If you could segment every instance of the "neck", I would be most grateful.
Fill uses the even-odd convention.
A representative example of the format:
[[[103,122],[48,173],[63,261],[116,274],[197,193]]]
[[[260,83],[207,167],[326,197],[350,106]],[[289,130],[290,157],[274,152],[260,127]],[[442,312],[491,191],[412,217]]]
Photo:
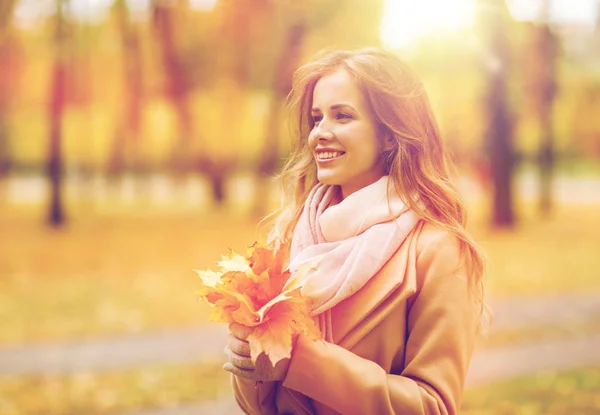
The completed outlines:
[[[381,176],[376,176],[370,177],[363,182],[358,184],[354,183],[340,186],[341,190],[340,195],[342,200],[346,198],[357,191],[374,183],[378,181],[384,175],[379,175]]]

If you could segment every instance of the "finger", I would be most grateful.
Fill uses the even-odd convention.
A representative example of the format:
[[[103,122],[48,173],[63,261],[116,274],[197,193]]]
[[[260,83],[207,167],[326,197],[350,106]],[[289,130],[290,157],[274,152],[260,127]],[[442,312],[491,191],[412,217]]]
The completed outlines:
[[[255,366],[250,357],[241,356],[232,351],[231,349],[227,348],[226,353],[228,356],[230,362],[235,366],[241,369],[250,370],[254,370]]]
[[[223,366],[223,369],[239,377],[251,380],[254,380],[254,371],[252,370],[247,370],[239,368],[234,365],[230,362],[226,362]]]
[[[246,357],[250,357],[251,355],[250,347],[248,342],[239,339],[232,335],[229,335],[228,348],[238,355]]]
[[[229,328],[230,332],[236,337],[241,340],[247,340],[247,337],[251,334],[254,329],[237,323],[230,323]]]

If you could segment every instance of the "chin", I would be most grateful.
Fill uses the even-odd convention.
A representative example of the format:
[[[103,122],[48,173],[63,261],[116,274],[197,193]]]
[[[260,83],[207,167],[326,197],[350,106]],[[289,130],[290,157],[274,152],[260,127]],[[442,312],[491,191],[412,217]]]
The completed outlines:
[[[323,184],[330,185],[338,185],[340,184],[340,180],[334,175],[328,174],[318,173],[317,177],[319,182]]]

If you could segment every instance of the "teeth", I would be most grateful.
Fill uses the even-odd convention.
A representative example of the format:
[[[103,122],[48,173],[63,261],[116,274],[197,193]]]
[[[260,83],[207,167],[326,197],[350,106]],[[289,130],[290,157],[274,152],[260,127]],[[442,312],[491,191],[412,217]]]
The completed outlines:
[[[339,156],[343,153],[339,152],[320,152],[322,153],[318,153],[317,158],[320,160],[322,160],[334,158]]]

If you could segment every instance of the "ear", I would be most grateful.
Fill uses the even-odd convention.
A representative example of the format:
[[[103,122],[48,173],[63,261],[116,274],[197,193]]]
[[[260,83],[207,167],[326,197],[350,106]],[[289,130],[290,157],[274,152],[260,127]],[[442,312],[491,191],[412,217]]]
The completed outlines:
[[[384,152],[387,152],[393,149],[396,145],[396,141],[394,137],[389,133],[386,133],[383,138],[383,144],[382,148]]]

